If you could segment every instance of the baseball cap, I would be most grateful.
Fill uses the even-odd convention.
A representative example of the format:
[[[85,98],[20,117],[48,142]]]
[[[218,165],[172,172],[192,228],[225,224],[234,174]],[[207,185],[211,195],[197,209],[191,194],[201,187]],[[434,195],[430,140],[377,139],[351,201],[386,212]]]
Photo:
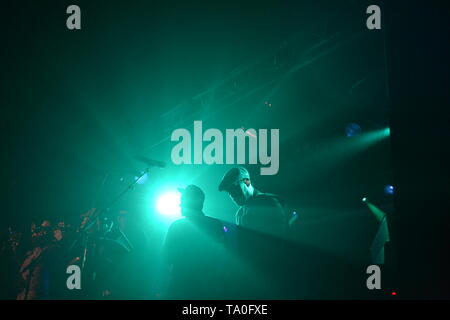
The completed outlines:
[[[220,184],[219,185],[219,191],[225,191],[229,190],[229,188],[238,182],[244,179],[250,179],[250,176],[248,170],[243,167],[234,167],[229,170],[223,177]]]

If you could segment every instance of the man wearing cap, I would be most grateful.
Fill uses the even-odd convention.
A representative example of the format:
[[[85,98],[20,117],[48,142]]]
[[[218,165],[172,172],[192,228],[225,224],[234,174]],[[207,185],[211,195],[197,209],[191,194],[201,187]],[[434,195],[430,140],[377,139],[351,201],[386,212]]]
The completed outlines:
[[[219,287],[217,283],[223,255],[224,227],[219,220],[207,216],[202,212],[205,196],[203,191],[195,185],[190,185],[180,190],[182,194],[180,206],[184,218],[176,221],[169,227],[164,246],[164,254],[166,263],[171,267],[171,279],[168,287],[167,298],[172,299],[212,299],[217,297]]]
[[[226,191],[234,202],[240,207],[236,214],[236,223],[243,227],[281,237],[283,237],[287,228],[287,219],[282,205],[279,199],[275,194],[263,193],[253,187],[251,183],[249,172],[243,167],[236,167],[229,170],[224,176],[219,186],[219,191]]]
[[[224,176],[219,186],[219,191],[226,191],[234,202],[240,207],[236,214],[236,222],[239,227],[237,232],[235,251],[237,255],[248,261],[250,265],[257,266],[260,273],[257,278],[253,270],[237,269],[236,278],[245,292],[244,297],[254,299],[272,299],[284,291],[283,287],[286,282],[283,278],[286,264],[285,259],[290,256],[285,247],[285,239],[287,228],[287,221],[283,207],[277,195],[261,192],[253,187],[248,171],[242,167],[236,167],[229,170]]]

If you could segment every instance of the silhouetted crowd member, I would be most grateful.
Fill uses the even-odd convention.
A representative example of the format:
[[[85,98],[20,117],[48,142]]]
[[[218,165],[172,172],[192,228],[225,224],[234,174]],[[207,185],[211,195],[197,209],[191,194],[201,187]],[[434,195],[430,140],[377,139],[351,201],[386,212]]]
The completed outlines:
[[[170,226],[165,240],[164,251],[165,260],[170,268],[170,278],[165,299],[213,299],[219,297],[221,288],[218,279],[223,272],[222,268],[224,232],[223,224],[218,220],[207,216],[202,212],[205,196],[202,190],[194,185],[189,185],[182,192],[180,207],[184,218],[176,221]]]
[[[64,288],[62,284],[65,270],[64,257],[65,248],[63,248],[63,237],[62,224],[53,229],[50,221],[44,220],[41,225],[32,229],[31,242],[31,248],[25,255],[24,261],[21,263],[19,271],[19,292],[17,296],[17,300],[53,299],[60,298]]]

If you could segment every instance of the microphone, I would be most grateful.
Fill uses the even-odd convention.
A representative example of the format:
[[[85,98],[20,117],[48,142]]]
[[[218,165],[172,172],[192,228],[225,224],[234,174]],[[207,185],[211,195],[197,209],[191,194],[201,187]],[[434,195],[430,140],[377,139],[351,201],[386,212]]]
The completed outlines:
[[[154,167],[165,168],[166,164],[165,162],[155,160],[142,156],[135,156],[135,159],[140,161],[146,164],[151,167]]]

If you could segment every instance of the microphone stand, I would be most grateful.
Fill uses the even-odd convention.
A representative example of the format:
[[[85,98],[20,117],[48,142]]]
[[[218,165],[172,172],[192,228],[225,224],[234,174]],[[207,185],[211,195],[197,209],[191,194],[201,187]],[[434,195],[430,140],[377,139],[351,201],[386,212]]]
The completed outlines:
[[[83,271],[85,267],[88,254],[89,241],[89,236],[87,232],[96,224],[98,219],[102,218],[106,211],[110,207],[118,201],[129,191],[134,189],[134,187],[141,178],[149,172],[149,167],[147,167],[135,180],[114,198],[105,206],[101,209],[96,212],[92,217],[89,217],[90,222],[84,227],[80,231],[79,236],[75,239],[73,243],[69,249],[70,252],[80,240],[83,239],[82,243],[84,247],[83,251],[83,255],[81,267],[81,271]]]

